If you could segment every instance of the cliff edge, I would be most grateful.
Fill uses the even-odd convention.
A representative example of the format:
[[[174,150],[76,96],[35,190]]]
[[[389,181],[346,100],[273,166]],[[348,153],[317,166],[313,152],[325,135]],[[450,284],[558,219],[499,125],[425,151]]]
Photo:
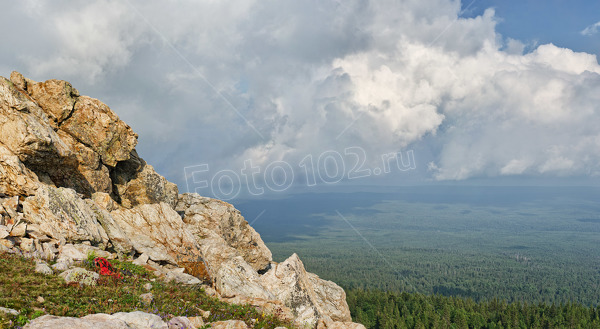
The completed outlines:
[[[297,325],[324,328],[362,327],[352,323],[344,291],[334,283],[307,272],[298,256],[294,254],[282,263],[273,263],[271,253],[258,234],[231,204],[195,194],[179,194],[177,186],[160,175],[138,155],[135,148],[138,136],[108,106],[96,99],[81,95],[70,83],[61,80],[33,81],[14,71],[8,79],[0,76],[0,251],[18,252],[34,258],[55,261],[65,268],[69,268],[69,261],[81,256],[87,250],[94,250],[109,257],[132,256],[137,264],[143,266],[166,278],[189,284],[204,284],[222,299],[231,302],[249,304],[294,320]]]

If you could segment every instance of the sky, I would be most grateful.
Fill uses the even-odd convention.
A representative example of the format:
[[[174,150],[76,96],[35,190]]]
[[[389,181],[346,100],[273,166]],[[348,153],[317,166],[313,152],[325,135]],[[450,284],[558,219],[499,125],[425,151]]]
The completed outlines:
[[[138,153],[170,180],[178,184],[181,192],[193,191],[227,200],[244,193],[252,195],[328,185],[474,184],[569,184],[598,185],[600,172],[600,1],[435,0],[375,1],[358,0],[278,1],[265,0],[177,1],[25,1],[1,3],[0,19],[3,35],[0,56],[0,75],[8,77],[14,69],[34,80],[58,79],[70,81],[81,93],[102,100],[139,134]]]

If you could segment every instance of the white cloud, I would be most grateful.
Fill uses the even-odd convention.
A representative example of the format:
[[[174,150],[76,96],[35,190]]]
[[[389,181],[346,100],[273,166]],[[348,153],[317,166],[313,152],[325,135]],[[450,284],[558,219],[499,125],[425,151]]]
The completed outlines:
[[[600,28],[600,22],[597,22],[597,23],[590,25],[580,32],[582,35],[589,36],[593,35],[599,32]]]
[[[131,1],[142,16],[121,2],[99,0],[83,3],[64,1],[51,5],[30,5],[24,12],[38,20],[35,24],[44,38],[54,41],[38,52],[24,52],[30,74],[74,79],[107,103],[139,132],[141,155],[176,181],[184,166],[208,162],[213,169],[228,168],[238,172],[247,158],[258,166],[285,159],[301,172],[298,165],[309,153],[316,157],[323,151],[359,146],[367,150],[368,166],[377,166],[381,155],[394,152],[428,141],[435,144],[435,158],[428,168],[433,178],[441,180],[510,175],[543,175],[547,176],[598,175],[600,171],[600,133],[594,123],[600,122],[600,68],[595,56],[545,44],[524,55],[521,41],[505,39],[496,32],[496,13],[490,9],[475,18],[459,18],[461,2],[448,0],[380,1],[236,1],[181,2],[167,8],[159,1]],[[245,120],[261,132],[265,139],[254,133]],[[24,37],[41,38],[31,33]]]
[[[94,2],[76,3],[68,3],[62,2],[62,6],[51,3],[47,3],[27,1],[24,5],[32,17],[40,20],[41,24],[40,29],[43,34],[54,42],[55,48],[51,53],[44,52],[25,55],[33,73],[45,76],[59,71],[62,76],[83,76],[92,81],[104,74],[109,70],[115,70],[126,66],[131,60],[134,47],[143,42],[142,30],[138,22],[130,15],[131,9],[124,3],[105,0],[92,1]]]

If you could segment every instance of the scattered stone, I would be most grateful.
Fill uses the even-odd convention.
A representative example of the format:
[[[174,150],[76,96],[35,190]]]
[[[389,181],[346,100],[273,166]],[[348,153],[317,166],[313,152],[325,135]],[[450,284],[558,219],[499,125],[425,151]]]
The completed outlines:
[[[205,292],[208,296],[213,296],[213,297],[218,295],[218,294],[214,288],[205,285],[203,288]]]
[[[206,311],[198,308],[197,309],[201,315],[203,317],[201,318],[208,319],[210,317],[211,313],[210,311]]]
[[[152,284],[150,283],[146,283],[143,287],[146,291],[150,291],[152,288]]]
[[[127,313],[122,312],[113,314],[112,316],[117,319],[124,321],[128,325],[133,328],[137,328],[141,329],[143,328],[164,329],[168,329],[168,325],[164,322],[162,320],[158,315],[146,313],[139,311]]]
[[[32,252],[36,250],[34,243],[34,240],[29,238],[21,238],[20,241],[20,247],[23,252]]]
[[[17,237],[24,237],[26,234],[27,224],[22,222],[13,226],[9,233],[10,233],[10,236]]]
[[[13,248],[15,245],[15,244],[13,239],[9,237],[2,239],[0,239],[0,244],[4,246],[9,249]]]
[[[0,205],[0,210],[4,210],[3,211],[7,216],[11,218],[16,219],[17,215],[17,210],[19,205],[19,201],[18,196],[14,196],[3,200]]]
[[[36,300],[37,300],[38,303],[44,303],[45,301],[45,300],[42,296],[38,296]]]
[[[58,250],[53,243],[45,242],[42,245],[43,255],[43,259],[47,259],[45,260],[51,261],[55,259],[58,252]]]
[[[134,264],[139,266],[143,266],[148,263],[149,258],[147,254],[143,253],[136,259],[132,262]]]
[[[187,318],[192,326],[192,328],[200,328],[204,326],[205,324],[202,317],[187,317]]]
[[[80,318],[66,317],[62,317],[50,315],[45,315],[37,318],[25,325],[24,329],[129,329],[133,328],[124,321],[107,314],[99,313],[101,314],[93,314]],[[151,328],[149,327],[135,327],[138,328]]]
[[[65,244],[59,248],[59,258],[68,259],[69,259],[73,261],[81,261],[87,259],[87,255],[81,251],[72,244]]]
[[[181,284],[188,285],[195,285],[200,284],[203,282],[202,281],[195,277],[191,275],[177,271],[178,270],[174,270],[172,271],[168,271],[166,274],[165,279],[167,282],[174,281]]]
[[[0,312],[7,314],[10,314],[16,316],[20,314],[20,312],[16,310],[8,308],[0,307]]]
[[[220,321],[211,323],[211,328],[216,329],[247,329],[248,327],[245,322],[238,320],[229,320],[227,321]]]
[[[63,272],[59,276],[63,278],[67,284],[72,283],[77,283],[83,285],[95,286],[99,277],[99,273],[89,271],[78,267],[76,267]]]
[[[47,275],[51,275],[54,274],[54,271],[49,267],[47,263],[43,262],[38,262],[40,263],[37,263],[35,268],[35,272]]]
[[[175,317],[171,319],[168,323],[168,325],[169,329],[195,329],[200,327],[204,325],[202,319],[199,320],[203,323],[199,326],[192,323],[189,318],[181,316],[179,317]]]
[[[319,321],[316,329],[366,329],[364,325],[358,323],[350,322],[332,321],[331,318],[325,317],[319,320]]]
[[[6,226],[0,226],[0,239],[3,239],[9,236],[10,235]]]
[[[147,306],[151,304],[154,300],[153,295],[150,291],[149,293],[145,293],[140,295],[139,297],[143,304]]]
[[[112,259],[116,258],[116,255],[104,250],[94,246],[91,246],[91,244],[89,241],[85,241],[81,244],[74,244],[73,247],[86,256],[85,258],[87,259],[89,255],[93,253],[95,257],[102,257],[106,259]]]
[[[0,253],[10,252],[11,250],[11,249],[6,247],[5,245],[1,244],[0,245]]]
[[[42,232],[39,226],[34,224],[30,224],[27,226],[27,230],[26,234],[31,238],[32,238],[41,243],[52,241],[53,240],[43,233]]]
[[[63,259],[59,259],[59,261],[51,266],[55,271],[59,272],[63,272],[69,269],[71,265],[71,263],[67,260]]]

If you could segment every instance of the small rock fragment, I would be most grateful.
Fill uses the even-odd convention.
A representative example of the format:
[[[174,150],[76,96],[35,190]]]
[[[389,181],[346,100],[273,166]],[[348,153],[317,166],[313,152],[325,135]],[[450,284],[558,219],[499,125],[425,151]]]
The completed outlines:
[[[150,291],[149,293],[145,293],[140,295],[139,297],[143,304],[147,306],[151,304],[154,301],[153,296],[153,295]]]
[[[63,278],[67,284],[72,283],[77,283],[83,285],[95,286],[99,278],[99,274],[95,272],[88,271],[82,268],[76,267],[66,271],[58,275]]]
[[[47,275],[51,275],[54,273],[52,269],[52,268],[49,267],[47,263],[43,262],[38,262],[40,263],[37,263],[35,268],[35,272]]]

